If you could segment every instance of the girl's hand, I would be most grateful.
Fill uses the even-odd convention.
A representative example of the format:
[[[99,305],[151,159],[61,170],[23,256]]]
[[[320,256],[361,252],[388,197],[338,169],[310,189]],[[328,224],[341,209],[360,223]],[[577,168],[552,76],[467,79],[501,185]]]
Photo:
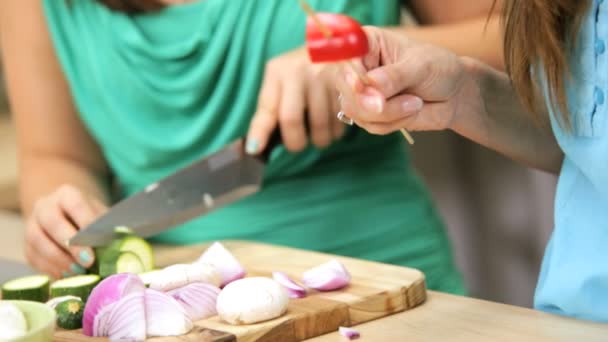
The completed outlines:
[[[350,66],[344,66],[337,77],[337,87],[343,98],[341,110],[359,126],[374,134],[388,134],[403,128],[414,131],[419,130],[440,130],[451,128],[463,100],[464,85],[470,78],[466,73],[461,59],[447,50],[429,45],[417,43],[404,36],[377,28],[366,27],[370,49],[369,53],[361,60],[353,64],[361,73],[366,75],[370,84],[365,85]]]
[[[288,150],[295,152],[303,150],[310,141],[319,148],[325,147],[341,137],[344,131],[344,124],[335,119],[339,109],[338,94],[335,88],[335,72],[337,68],[330,65],[317,65],[310,62],[305,48],[301,48],[272,59],[266,66],[263,82],[259,95],[257,109],[249,128],[248,137],[247,152],[251,154],[258,154],[266,148],[270,136],[278,124],[281,130],[283,143]],[[308,120],[310,131],[307,135],[305,121]]]
[[[26,244],[25,253],[28,261],[35,268],[56,278],[85,273],[85,269],[91,266],[94,261],[94,254],[92,249],[87,247],[68,247],[67,242],[78,230],[85,227],[106,211],[107,207],[95,199],[88,197],[73,186],[64,185],[49,195],[38,200],[35,204],[34,208],[27,221],[26,228]]]

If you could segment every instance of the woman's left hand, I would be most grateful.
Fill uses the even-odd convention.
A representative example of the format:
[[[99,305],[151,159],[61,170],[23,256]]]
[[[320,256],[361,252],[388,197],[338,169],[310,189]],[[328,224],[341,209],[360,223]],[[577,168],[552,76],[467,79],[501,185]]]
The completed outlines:
[[[270,136],[277,125],[280,127],[283,143],[289,151],[296,152],[303,150],[308,144],[309,140],[316,146],[321,148],[326,147],[341,137],[344,131],[344,124],[337,120],[335,116],[340,107],[334,79],[336,68],[330,65],[316,64],[311,63],[305,48],[299,48],[270,60],[266,65],[264,77],[258,99],[257,110],[251,122],[248,134],[247,152],[251,154],[261,153],[266,147]],[[307,133],[306,120],[308,120],[309,132]]]

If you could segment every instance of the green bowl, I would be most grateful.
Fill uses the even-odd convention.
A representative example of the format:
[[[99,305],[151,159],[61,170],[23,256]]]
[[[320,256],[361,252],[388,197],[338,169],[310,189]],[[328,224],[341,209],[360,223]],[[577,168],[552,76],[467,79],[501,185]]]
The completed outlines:
[[[55,328],[56,315],[54,310],[45,304],[31,301],[13,300],[3,300],[3,302],[11,303],[17,306],[21,310],[25,317],[28,325],[28,333],[20,338],[9,340],[11,342],[45,342],[52,341]]]

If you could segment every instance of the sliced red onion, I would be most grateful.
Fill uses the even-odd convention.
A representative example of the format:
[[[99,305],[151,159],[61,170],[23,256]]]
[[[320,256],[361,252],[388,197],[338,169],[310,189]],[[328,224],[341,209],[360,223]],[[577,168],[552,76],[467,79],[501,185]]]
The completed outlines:
[[[339,329],[339,334],[349,339],[350,340],[358,339],[360,337],[360,333],[354,329],[340,326]]]
[[[205,251],[197,262],[214,266],[219,272],[221,276],[221,281],[220,288],[235,280],[241,279],[246,275],[246,271],[234,256],[219,242],[215,242]]]
[[[307,292],[305,288],[298,284],[289,277],[286,273],[282,272],[273,272],[272,275],[273,279],[283,286],[287,291],[290,298],[302,298],[306,296]]]
[[[217,314],[216,306],[217,298],[220,292],[219,288],[213,285],[204,283],[193,283],[166,293],[171,296],[179,302],[185,310],[191,320],[195,321],[213,316]]]
[[[145,292],[145,320],[147,323],[147,336],[176,336],[186,334],[193,328],[193,324],[183,307],[172,297],[165,293],[148,288]]]
[[[339,261],[332,259],[330,261],[313,268],[305,272],[304,272],[302,280],[307,287],[322,291],[328,291],[340,289],[348,285],[350,281],[351,277],[349,273],[343,265]]]
[[[83,333],[87,336],[99,336],[94,334],[95,331],[104,330],[105,327],[95,327],[96,316],[103,308],[116,302],[129,294],[143,292],[145,288],[144,284],[136,274],[123,273],[110,276],[99,283],[93,290],[86,303],[83,316]]]
[[[112,305],[113,307],[109,316],[109,320],[106,324],[103,335],[96,336],[108,336],[110,341],[144,341],[146,338],[146,317],[144,291],[136,292],[127,295]]]

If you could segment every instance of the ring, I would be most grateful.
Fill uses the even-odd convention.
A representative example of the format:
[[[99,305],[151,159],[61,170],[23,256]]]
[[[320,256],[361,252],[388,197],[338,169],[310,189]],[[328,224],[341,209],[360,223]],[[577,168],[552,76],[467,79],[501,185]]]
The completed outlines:
[[[354,120],[351,118],[345,115],[343,111],[339,111],[336,116],[337,116],[338,120],[350,126],[351,126],[354,124]]]

